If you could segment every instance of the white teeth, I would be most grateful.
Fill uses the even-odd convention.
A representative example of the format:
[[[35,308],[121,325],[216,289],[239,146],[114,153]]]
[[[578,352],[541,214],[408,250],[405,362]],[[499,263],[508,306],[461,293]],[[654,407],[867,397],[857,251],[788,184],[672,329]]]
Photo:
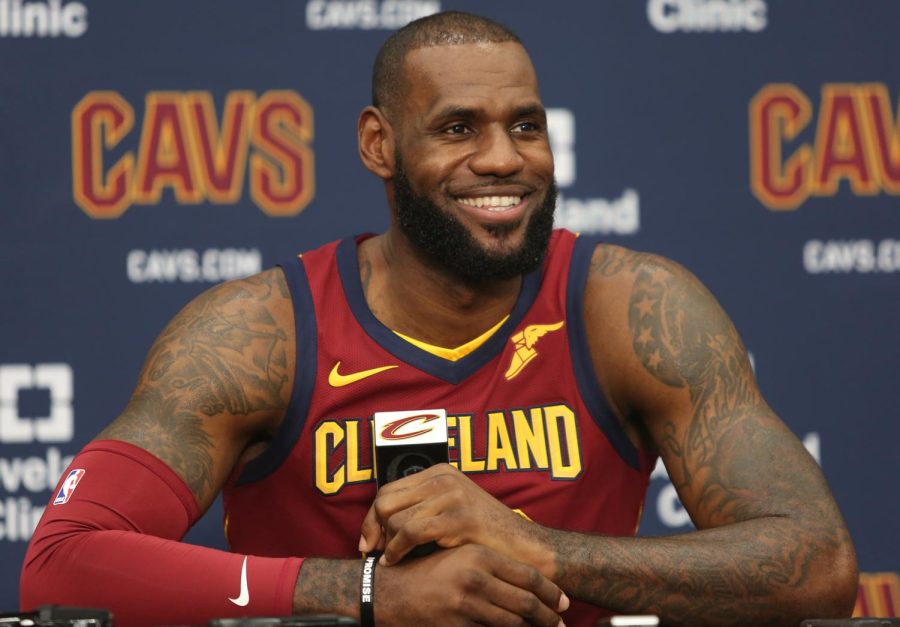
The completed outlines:
[[[458,197],[457,201],[468,206],[480,208],[487,208],[492,211],[499,211],[519,204],[521,201],[521,196],[487,196],[485,197]]]

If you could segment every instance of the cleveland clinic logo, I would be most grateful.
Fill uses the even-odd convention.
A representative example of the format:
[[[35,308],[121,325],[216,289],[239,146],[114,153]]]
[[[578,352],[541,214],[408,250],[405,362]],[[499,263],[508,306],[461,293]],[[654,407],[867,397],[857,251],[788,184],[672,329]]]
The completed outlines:
[[[648,0],[646,9],[649,23],[657,32],[666,33],[738,32],[742,31],[754,33],[764,30],[767,25],[767,6],[765,0]]]
[[[64,363],[30,365],[26,364],[0,364],[0,443],[9,444],[40,442],[67,442],[72,440],[74,433],[73,402],[73,372],[71,367]],[[47,410],[43,416],[21,416],[21,400],[27,393],[46,392],[48,399]]]
[[[87,7],[79,1],[64,2],[55,0],[24,2],[20,0],[0,0],[0,37],[23,38],[53,38],[63,36],[71,38],[80,37],[86,33],[88,26],[87,18],[88,14]]]
[[[0,364],[0,483],[4,490],[0,497],[0,542],[24,542],[30,538],[47,502],[47,492],[54,490],[61,475],[72,460],[57,444],[71,442],[74,436],[73,385],[73,369],[66,363],[20,364]],[[71,474],[57,494],[57,499],[67,499],[82,476]],[[49,444],[35,451],[34,443]]]
[[[618,198],[610,199],[598,197],[587,198],[571,197],[569,188],[576,183],[576,122],[574,112],[567,108],[548,108],[546,112],[549,138],[554,158],[554,174],[559,190],[554,218],[554,225],[584,234],[603,234],[632,235],[638,233],[640,226],[639,194],[636,189],[626,188]]]

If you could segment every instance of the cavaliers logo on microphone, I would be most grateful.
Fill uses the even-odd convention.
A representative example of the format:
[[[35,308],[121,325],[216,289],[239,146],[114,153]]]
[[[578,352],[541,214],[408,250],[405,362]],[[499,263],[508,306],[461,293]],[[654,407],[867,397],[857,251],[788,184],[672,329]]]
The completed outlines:
[[[375,433],[375,457],[376,477],[379,487],[385,484],[421,471],[433,465],[449,462],[447,418],[445,409],[389,412],[376,412],[373,417]]]
[[[381,430],[381,437],[386,440],[406,440],[429,433],[433,429],[435,425],[431,425],[421,429],[415,430],[409,430],[414,428],[404,429],[409,425],[424,426],[428,423],[443,418],[437,414],[421,414],[398,419],[386,424]]]

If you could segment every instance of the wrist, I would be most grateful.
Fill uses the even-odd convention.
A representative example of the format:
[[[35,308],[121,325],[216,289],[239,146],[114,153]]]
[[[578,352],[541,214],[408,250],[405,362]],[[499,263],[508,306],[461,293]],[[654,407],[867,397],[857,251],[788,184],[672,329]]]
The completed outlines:
[[[516,510],[523,518],[521,522],[522,532],[512,536],[519,539],[513,557],[534,567],[544,576],[554,582],[558,572],[558,563],[557,559],[559,543],[554,540],[554,534],[558,534],[559,532],[536,523],[517,510]]]
[[[371,553],[363,559],[360,578],[360,596],[359,605],[360,627],[375,627],[374,612],[375,582],[375,572],[378,561],[379,554],[375,553]]]
[[[358,620],[359,605],[360,559],[334,559],[306,558],[300,570],[295,587],[293,601],[293,614],[337,614]]]

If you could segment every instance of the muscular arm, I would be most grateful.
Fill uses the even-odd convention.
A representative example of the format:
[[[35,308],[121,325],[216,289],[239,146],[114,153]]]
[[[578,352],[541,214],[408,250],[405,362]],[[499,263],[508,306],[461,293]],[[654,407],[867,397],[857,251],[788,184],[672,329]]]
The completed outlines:
[[[306,559],[301,569],[297,557],[276,558],[238,555],[180,543],[187,529],[210,505],[237,465],[255,455],[277,429],[290,399],[295,357],[292,306],[280,269],[217,287],[196,298],[171,321],[152,347],[127,408],[72,463],[85,471],[69,503],[48,507],[26,555],[20,587],[23,610],[50,603],[110,608],[119,622],[130,625],[203,624],[213,617],[332,613],[358,617],[360,560]],[[382,625],[426,624],[441,615],[443,624],[512,624],[557,625],[559,611],[567,606],[558,587],[531,567],[485,548],[468,546],[375,576],[376,617]],[[242,571],[247,573],[248,594],[244,595]]]
[[[683,503],[699,531],[669,538],[609,538],[548,531],[556,557],[554,580],[575,596],[612,609],[655,612],[665,617],[666,624],[797,624],[803,617],[850,614],[856,590],[856,562],[848,532],[817,465],[761,397],[739,336],[717,302],[693,276],[672,261],[602,245],[595,253],[586,295],[586,314],[593,357],[598,364],[621,364],[601,381],[633,436],[658,449]]]
[[[294,334],[291,302],[281,271],[274,269],[253,277],[217,286],[191,301],[166,327],[151,348],[130,401],[123,412],[76,459],[73,465],[86,470],[69,503],[49,506],[26,554],[21,583],[23,607],[51,602],[108,607],[126,624],[165,624],[206,621],[215,616],[290,613],[299,560],[248,557],[247,567],[252,595],[247,605],[237,605],[228,599],[239,597],[243,556],[179,543],[187,528],[208,508],[237,464],[256,453],[277,428],[289,401],[294,367]]]
[[[238,460],[275,431],[289,401],[292,383],[294,358],[294,335],[291,304],[281,271],[276,269],[247,279],[215,287],[192,301],[169,323],[150,350],[131,399],[122,414],[97,436],[97,440],[112,439],[130,442],[152,453],[176,472],[190,488],[203,512],[209,507]]]

